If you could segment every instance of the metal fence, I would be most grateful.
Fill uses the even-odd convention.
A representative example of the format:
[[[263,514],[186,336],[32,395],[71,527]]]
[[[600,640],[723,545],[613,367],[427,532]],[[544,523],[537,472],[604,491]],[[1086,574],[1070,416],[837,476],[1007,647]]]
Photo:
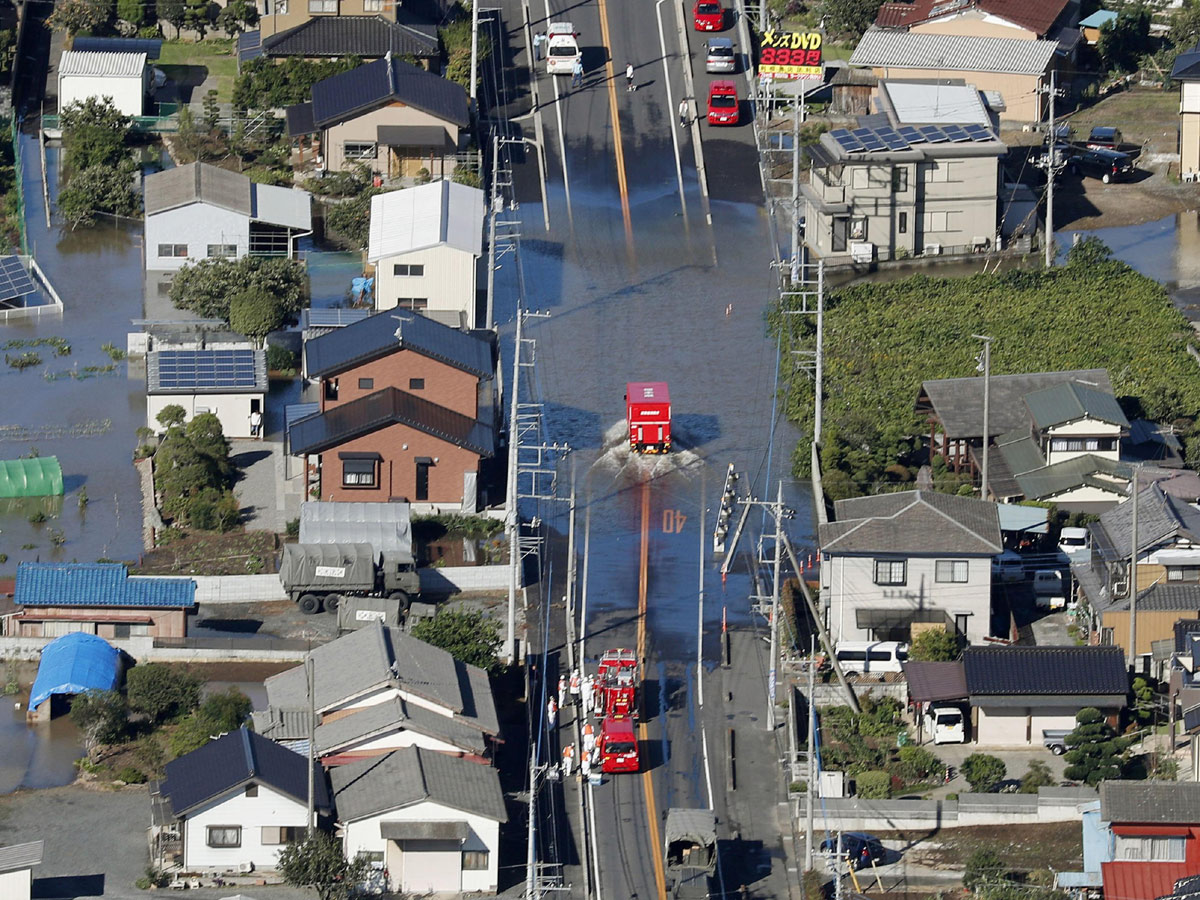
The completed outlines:
[[[14,159],[14,178],[17,195],[20,243],[21,254],[29,255],[28,240],[25,219],[26,208],[24,195],[23,178],[23,167],[18,118],[14,115],[10,120],[10,137]]]

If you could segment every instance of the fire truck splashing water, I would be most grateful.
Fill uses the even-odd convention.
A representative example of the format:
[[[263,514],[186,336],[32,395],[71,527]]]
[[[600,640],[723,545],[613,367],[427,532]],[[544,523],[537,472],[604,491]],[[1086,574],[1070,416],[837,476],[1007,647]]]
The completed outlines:
[[[668,454],[648,455],[634,452],[629,445],[627,423],[623,420],[613,424],[603,435],[603,448],[592,467],[605,471],[621,474],[628,473],[632,481],[638,482],[659,477],[676,471],[699,472],[704,460],[700,456],[685,447],[690,443],[688,435],[677,424],[672,451]]]

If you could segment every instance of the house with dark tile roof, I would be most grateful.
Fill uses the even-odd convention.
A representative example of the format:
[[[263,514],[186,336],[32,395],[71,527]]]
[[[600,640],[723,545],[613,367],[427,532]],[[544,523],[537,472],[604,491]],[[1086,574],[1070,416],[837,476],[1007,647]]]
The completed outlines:
[[[273,59],[295,57],[308,59],[341,58],[352,54],[368,61],[384,57],[389,52],[399,57],[415,60],[420,67],[431,72],[440,52],[436,29],[433,25],[399,22],[382,14],[317,16],[286,29],[266,35],[257,32],[239,36],[239,49],[247,51],[257,43],[258,55]]]
[[[195,612],[195,582],[187,578],[130,577],[126,566],[118,563],[48,563],[22,562],[18,568],[14,591],[15,614],[4,618],[5,635],[25,637],[54,637],[80,631],[110,640],[137,637],[177,638],[186,636],[188,616]]]
[[[332,769],[330,776],[346,857],[367,854],[388,872],[390,890],[408,894],[448,893],[494,893],[498,890],[499,851],[499,826],[508,819],[497,770],[417,747],[412,747]]]
[[[974,741],[984,747],[1012,747],[1043,746],[1043,730],[1074,729],[1078,710],[1095,706],[1114,724],[1127,700],[1129,680],[1122,649],[1110,646],[1030,647],[1004,646],[970,647],[963,651],[962,664],[972,712]]]
[[[467,94],[460,85],[400,60],[389,51],[383,58],[315,83],[311,100],[286,109],[287,128],[292,138],[318,137],[323,170],[335,172],[365,164],[377,175],[391,178],[414,177],[424,172],[435,178],[449,178],[456,164],[460,143],[468,137],[470,120]]]
[[[487,501],[487,484],[480,485],[482,462],[494,456],[497,403],[494,378],[494,346],[488,338],[444,325],[416,312],[379,313],[306,341],[303,360],[307,377],[317,381],[321,411],[292,422],[288,429],[288,453],[308,458],[310,477],[324,501],[405,501],[414,505],[414,511],[445,509],[473,511]]]
[[[836,501],[833,521],[819,525],[822,596],[827,604],[828,628],[834,642],[877,640],[909,641],[916,626],[940,625],[953,630],[970,643],[978,643],[991,633],[991,560],[1003,550],[996,504],[972,498],[926,491],[909,491]]]
[[[307,758],[243,727],[166,764],[164,780],[152,788],[152,842],[162,863],[175,862],[186,872],[244,872],[275,869],[279,852],[286,844],[303,837],[307,824],[309,765]],[[327,820],[332,808],[325,775],[317,763],[313,763],[314,804],[319,820]]]

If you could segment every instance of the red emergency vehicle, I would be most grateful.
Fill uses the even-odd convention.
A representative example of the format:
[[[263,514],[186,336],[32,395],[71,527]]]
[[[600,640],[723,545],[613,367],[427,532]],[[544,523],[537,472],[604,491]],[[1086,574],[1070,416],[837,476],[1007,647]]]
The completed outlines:
[[[627,649],[613,649],[604,652],[600,659],[594,689],[593,706],[599,718],[637,718],[637,689],[638,683],[637,660],[635,651]]]
[[[671,407],[667,383],[661,382],[628,383],[626,388],[627,420],[631,448],[634,452],[653,454],[670,452],[671,446]]]
[[[601,758],[601,770],[605,773],[638,772],[639,768],[638,743],[632,718],[605,718],[600,731],[599,747]]]

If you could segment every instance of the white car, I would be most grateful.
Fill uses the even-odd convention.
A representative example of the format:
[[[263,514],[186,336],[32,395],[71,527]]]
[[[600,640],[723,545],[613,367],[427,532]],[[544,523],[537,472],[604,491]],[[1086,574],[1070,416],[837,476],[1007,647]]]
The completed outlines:
[[[1061,529],[1058,550],[1069,559],[1088,550],[1088,529],[1080,527],[1065,527]]]
[[[1025,579],[1024,561],[1019,554],[1011,550],[1007,550],[993,558],[991,565],[991,573],[994,580],[1008,583],[1019,582]]]

